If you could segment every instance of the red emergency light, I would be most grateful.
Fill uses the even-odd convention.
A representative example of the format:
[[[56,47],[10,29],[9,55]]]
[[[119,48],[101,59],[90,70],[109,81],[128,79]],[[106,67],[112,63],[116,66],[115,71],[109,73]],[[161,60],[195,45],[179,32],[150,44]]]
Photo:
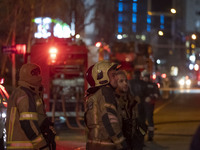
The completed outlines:
[[[53,47],[52,46],[49,50],[50,58],[51,63],[55,63],[56,62],[57,52],[58,52],[57,48]]]
[[[19,54],[26,54],[26,44],[16,44],[16,53]]]

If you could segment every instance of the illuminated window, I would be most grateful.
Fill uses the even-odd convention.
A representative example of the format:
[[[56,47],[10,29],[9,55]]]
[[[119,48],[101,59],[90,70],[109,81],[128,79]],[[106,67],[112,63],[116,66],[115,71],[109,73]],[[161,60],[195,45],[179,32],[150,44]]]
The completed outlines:
[[[163,24],[164,24],[164,15],[160,15],[160,23]]]
[[[122,22],[123,20],[123,15],[122,14],[118,14],[118,22]]]
[[[133,0],[133,2],[137,2],[139,0]]]
[[[150,24],[151,24],[151,16],[149,15],[147,15],[147,23]]]
[[[124,3],[120,2],[118,4],[118,11],[121,12],[123,11],[123,4]]]
[[[160,29],[164,29],[164,25],[161,24],[160,27]]]
[[[122,25],[120,24],[118,24],[118,33],[122,33],[123,31]]]
[[[160,28],[160,29],[164,29],[164,15],[160,15],[160,25],[161,23]]]
[[[135,14],[137,11],[137,3],[133,3],[132,6],[132,10]]]
[[[133,12],[132,17],[132,23],[137,23],[137,14],[134,14]]]
[[[149,24],[147,24],[147,32],[150,32],[151,30],[151,25]]]
[[[132,32],[136,32],[136,24],[132,24]]]

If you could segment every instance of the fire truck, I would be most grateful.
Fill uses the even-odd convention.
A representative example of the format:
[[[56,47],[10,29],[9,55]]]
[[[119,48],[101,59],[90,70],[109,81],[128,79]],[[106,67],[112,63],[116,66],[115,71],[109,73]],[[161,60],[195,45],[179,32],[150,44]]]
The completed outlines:
[[[52,122],[58,116],[62,116],[66,118],[66,123],[69,125],[67,126],[72,128],[69,122],[68,118],[72,117],[76,118],[76,121],[79,126],[81,126],[80,119],[82,119],[84,110],[84,92],[87,87],[87,83],[84,79],[84,75],[86,71],[88,63],[88,51],[87,47],[83,44],[79,45],[75,43],[70,39],[52,38],[54,39],[47,39],[41,40],[41,39],[37,41],[33,44],[31,48],[30,61],[37,64],[41,67],[41,74],[43,79],[42,81],[44,88],[44,99],[46,110],[48,115],[52,117]]]
[[[150,56],[152,53],[150,44],[131,42],[114,42],[111,46],[112,55],[111,56],[111,60],[116,62],[120,63],[122,67],[121,68],[127,72],[127,75],[128,79],[131,79],[135,70],[139,70],[141,71],[145,69],[150,70],[148,71],[152,72],[152,65],[151,61]]]

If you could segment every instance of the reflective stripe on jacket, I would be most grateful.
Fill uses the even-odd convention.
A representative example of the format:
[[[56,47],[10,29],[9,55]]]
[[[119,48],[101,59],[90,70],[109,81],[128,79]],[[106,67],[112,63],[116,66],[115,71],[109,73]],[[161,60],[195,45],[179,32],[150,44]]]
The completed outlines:
[[[117,108],[117,101],[116,103],[114,92],[112,88],[103,86],[95,93],[89,96],[87,100],[87,110],[85,114],[86,123],[88,130],[88,143],[93,143],[104,145],[113,145],[118,149],[124,148],[126,145],[124,137],[122,133],[121,121]]]
[[[45,113],[42,99],[28,87],[17,87],[13,92],[9,99],[8,103],[7,114],[6,126],[7,134],[7,149],[29,150],[38,149],[47,145],[47,144],[44,138],[41,133],[40,128],[39,128],[41,124],[46,117]]]

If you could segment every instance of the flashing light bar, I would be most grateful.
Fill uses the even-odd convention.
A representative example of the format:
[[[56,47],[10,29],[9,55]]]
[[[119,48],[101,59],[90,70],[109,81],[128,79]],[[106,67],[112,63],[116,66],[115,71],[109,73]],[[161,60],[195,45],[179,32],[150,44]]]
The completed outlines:
[[[0,78],[0,84],[4,84],[4,78]]]

